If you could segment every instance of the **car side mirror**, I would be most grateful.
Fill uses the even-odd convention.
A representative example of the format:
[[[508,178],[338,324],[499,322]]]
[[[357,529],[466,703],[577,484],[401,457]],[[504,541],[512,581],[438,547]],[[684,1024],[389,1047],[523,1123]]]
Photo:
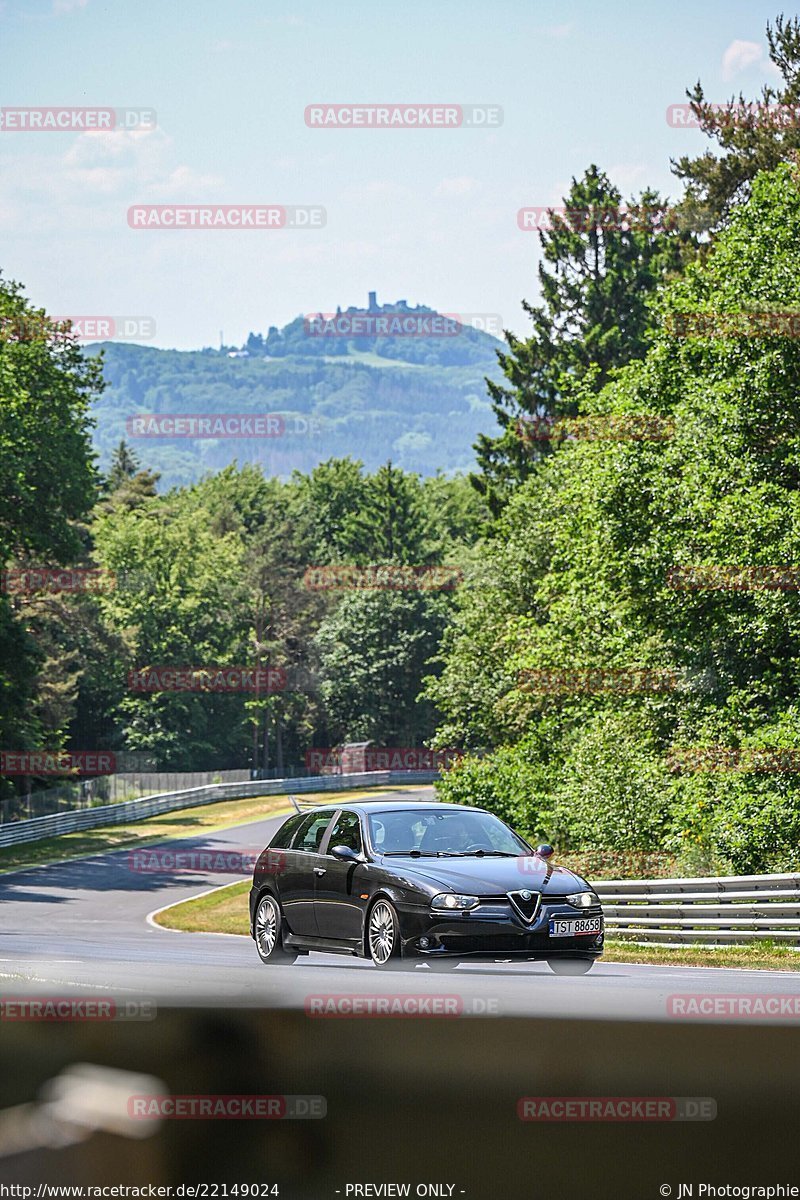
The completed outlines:
[[[540,844],[536,849],[536,854],[541,857],[546,859],[552,856],[554,852],[554,850],[552,846],[548,844]]]
[[[338,845],[331,848],[329,852],[332,856],[342,861],[355,862],[360,861],[358,853],[350,847]]]

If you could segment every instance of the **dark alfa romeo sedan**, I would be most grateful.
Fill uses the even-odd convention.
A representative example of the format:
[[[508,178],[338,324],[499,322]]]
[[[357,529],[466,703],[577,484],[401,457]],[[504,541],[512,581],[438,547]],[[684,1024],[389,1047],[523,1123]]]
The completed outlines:
[[[602,952],[604,931],[600,901],[583,878],[550,862],[551,847],[534,849],[490,812],[468,806],[408,801],[370,801],[316,808],[292,816],[280,827],[256,863],[250,897],[250,930],[263,963],[287,964],[313,950],[370,958],[377,968],[389,969],[425,960],[432,966],[447,970],[463,960],[546,960],[555,973],[584,974]]]

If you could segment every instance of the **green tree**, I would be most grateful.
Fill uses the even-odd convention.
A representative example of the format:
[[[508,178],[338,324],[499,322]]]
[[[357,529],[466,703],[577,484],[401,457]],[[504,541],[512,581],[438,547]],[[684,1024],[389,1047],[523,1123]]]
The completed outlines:
[[[342,559],[346,560],[353,550],[347,523],[354,513],[358,512],[364,502],[366,486],[361,463],[348,458],[328,460],[318,465],[306,476],[297,471],[294,476],[297,492],[294,506],[299,535],[310,543],[311,564],[323,564]]]
[[[414,564],[427,562],[431,553],[431,527],[422,486],[418,476],[404,472],[389,461],[374,474],[367,476],[359,507],[349,512],[344,522],[343,535],[345,545],[349,548],[349,560],[360,563],[388,562]]]
[[[90,404],[103,388],[100,363],[87,361],[66,328],[54,326],[44,312],[27,302],[19,285],[0,279],[0,569],[30,565],[54,567],[72,561],[82,550],[78,521],[87,513],[94,499],[97,481],[91,444]],[[0,589],[0,745],[11,748],[34,748],[45,740],[55,746],[63,731],[67,711],[61,701],[70,696],[74,681],[63,676],[60,685],[47,667],[49,649],[25,617],[25,600],[13,598],[13,588]]]
[[[787,161],[796,163],[800,145],[800,121],[798,117],[800,102],[800,20],[781,16],[766,31],[770,59],[782,76],[782,84],[777,87],[765,85],[758,100],[749,102],[742,93],[720,106],[707,100],[700,81],[686,93],[700,128],[724,153],[718,155],[709,150],[696,157],[685,155],[673,162],[673,171],[687,188],[678,210],[681,223],[698,231],[717,230],[735,205],[747,199],[753,179],[761,171],[770,170]]]
[[[123,748],[151,752],[163,766],[175,769],[197,769],[241,765],[250,738],[244,696],[218,693],[173,691],[143,693],[130,689],[128,672],[157,667],[247,666],[244,629],[241,621],[243,544],[235,531],[218,537],[209,526],[208,516],[191,493],[151,499],[132,509],[120,507],[98,517],[95,528],[96,553],[100,565],[116,573],[123,585],[98,597],[108,628],[123,640],[125,652],[116,686],[124,690],[116,715]]]
[[[140,468],[139,457],[123,438],[113,453],[111,466],[107,478],[107,487],[113,491],[135,476]]]
[[[75,339],[65,329],[56,329],[42,310],[33,308],[24,298],[20,286],[0,279],[0,562],[6,563],[12,555],[40,555],[48,563],[65,563],[81,549],[72,522],[86,514],[94,499],[97,480],[91,446],[90,403],[103,389],[100,362],[84,358]]]
[[[435,716],[431,702],[418,699],[421,683],[429,662],[438,649],[447,618],[448,601],[444,597],[414,592],[367,591],[346,596],[323,621],[315,638],[321,665],[321,693],[327,709],[334,742],[370,739],[381,745],[418,746],[434,732]]]
[[[795,565],[800,563],[800,345],[784,317],[771,326],[742,325],[751,310],[788,313],[800,308],[800,195],[789,166],[755,177],[748,203],[735,207],[704,261],[692,264],[664,293],[661,327],[644,359],[618,372],[597,396],[586,398],[587,411],[609,417],[644,411],[673,422],[670,438],[564,441],[510,500],[487,551],[485,587],[461,589],[457,615],[445,638],[441,675],[425,691],[444,716],[436,741],[504,748],[547,786],[541,809],[553,814],[564,841],[600,837],[613,846],[615,824],[643,846],[659,841],[695,865],[753,870],[795,868],[799,792],[794,767],[706,771],[681,767],[676,747],[795,748],[800,744],[800,606]],[[712,333],[687,336],[681,313],[708,313]],[[787,582],[758,585],[757,569],[787,566]],[[702,571],[716,571],[702,587]]]
[[[622,195],[605,174],[592,164],[581,180],[573,179],[563,214],[552,213],[552,229],[539,233],[543,253],[538,275],[543,302],[538,307],[522,301],[534,329],[526,341],[506,332],[508,351],[497,355],[506,381],[485,380],[501,432],[498,436],[481,434],[475,447],[480,472],[473,480],[495,514],[550,450],[549,438],[526,435],[532,421],[574,414],[582,391],[598,392],[607,383],[613,371],[644,355],[654,333],[649,301],[658,285],[680,266],[682,236],[673,232],[668,212],[656,193],[648,190],[624,206]]]

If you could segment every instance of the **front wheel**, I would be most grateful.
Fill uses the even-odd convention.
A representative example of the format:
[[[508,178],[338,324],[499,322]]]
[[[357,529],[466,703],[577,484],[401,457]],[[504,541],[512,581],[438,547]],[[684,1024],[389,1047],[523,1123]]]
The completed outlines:
[[[285,965],[295,962],[296,953],[287,951],[283,946],[281,929],[282,917],[279,905],[272,895],[266,893],[258,902],[254,922],[255,943],[261,961],[270,965]]]
[[[398,918],[393,905],[387,901],[381,899],[376,902],[369,914],[367,938],[369,956],[374,965],[382,969],[391,969],[399,966],[401,955],[401,944]]]
[[[550,970],[557,975],[575,976],[584,975],[589,972],[594,964],[594,959],[568,958],[553,958],[547,960]]]

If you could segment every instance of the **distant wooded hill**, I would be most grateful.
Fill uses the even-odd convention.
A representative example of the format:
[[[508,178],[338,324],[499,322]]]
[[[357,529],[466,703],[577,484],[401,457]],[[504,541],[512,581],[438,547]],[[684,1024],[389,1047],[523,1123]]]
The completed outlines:
[[[340,311],[335,333],[332,314],[296,319],[280,330],[272,326],[266,335],[251,334],[243,347],[185,352],[114,342],[89,346],[88,353],[103,351],[108,387],[93,409],[97,424],[95,442],[103,469],[108,467],[113,448],[126,437],[146,467],[161,472],[161,488],[189,483],[232,462],[260,462],[266,474],[287,476],[294,469],[306,471],[327,458],[351,455],[373,470],[390,458],[400,467],[425,475],[471,469],[477,433],[496,431],[483,376],[500,377],[495,351],[503,345],[495,336],[422,308],[410,308],[404,304],[376,306],[371,295],[369,308]],[[147,415],[260,414],[277,413],[285,415],[285,430],[278,436],[234,438],[137,437],[135,419]],[[402,331],[385,336],[387,328]]]

